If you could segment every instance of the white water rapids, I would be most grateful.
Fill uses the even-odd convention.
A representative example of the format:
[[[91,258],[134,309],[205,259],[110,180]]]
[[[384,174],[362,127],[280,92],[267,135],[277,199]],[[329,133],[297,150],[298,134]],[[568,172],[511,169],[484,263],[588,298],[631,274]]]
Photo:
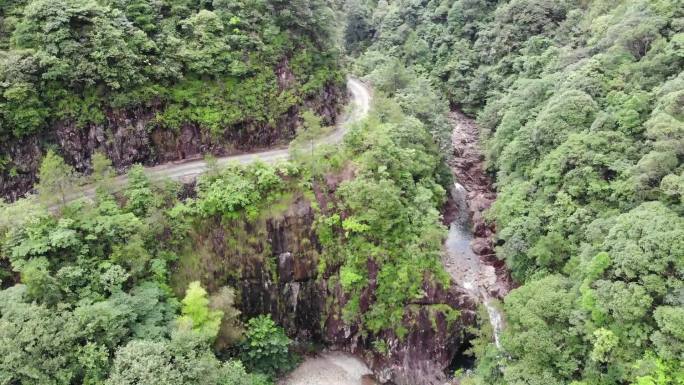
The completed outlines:
[[[473,238],[465,189],[460,183],[454,183],[451,195],[457,207],[457,216],[450,225],[446,243],[445,267],[456,283],[483,304],[488,314],[490,323],[493,329],[495,345],[500,349],[500,334],[503,327],[503,316],[496,307],[493,300],[489,294],[489,288],[494,286],[497,278],[494,267],[483,263],[477,255],[471,250],[471,242]]]

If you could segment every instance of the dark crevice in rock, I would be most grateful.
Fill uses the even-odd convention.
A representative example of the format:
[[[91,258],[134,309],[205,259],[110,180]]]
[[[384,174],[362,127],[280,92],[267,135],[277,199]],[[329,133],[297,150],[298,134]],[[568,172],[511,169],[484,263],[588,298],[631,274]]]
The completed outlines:
[[[208,291],[215,291],[227,284],[238,291],[239,307],[245,319],[261,314],[267,313],[303,346],[313,343],[349,352],[364,358],[379,380],[404,385],[442,385],[447,379],[445,372],[455,355],[463,350],[465,329],[475,321],[475,303],[463,290],[455,286],[443,288],[426,277],[423,285],[424,297],[407,306],[402,324],[408,332],[402,339],[392,330],[385,330],[375,335],[370,335],[363,331],[359,321],[345,322],[342,318],[342,311],[349,298],[338,283],[339,265],[331,262],[325,272],[318,271],[318,261],[322,250],[314,229],[315,216],[311,203],[302,197],[295,196],[286,209],[269,217],[251,221],[244,219],[230,223],[211,222],[201,229],[192,242],[193,252],[201,254],[205,259],[197,262],[193,276],[185,277],[185,281],[200,279]],[[334,192],[341,179],[353,178],[352,170],[345,170],[340,178],[327,177],[326,183],[320,183],[316,197],[325,195],[328,203],[334,204]],[[379,268],[369,259],[370,284],[360,297],[362,311],[370,309],[374,301],[373,279]],[[461,317],[450,324],[442,309],[445,305],[461,310]],[[387,351],[379,354],[372,342],[381,340],[386,341]]]
[[[472,348],[472,340],[476,337],[466,332],[463,337],[464,342],[456,352],[452,358],[451,362],[447,370],[447,376],[451,376],[457,371],[465,371],[472,370],[475,366],[475,357],[468,350]]]

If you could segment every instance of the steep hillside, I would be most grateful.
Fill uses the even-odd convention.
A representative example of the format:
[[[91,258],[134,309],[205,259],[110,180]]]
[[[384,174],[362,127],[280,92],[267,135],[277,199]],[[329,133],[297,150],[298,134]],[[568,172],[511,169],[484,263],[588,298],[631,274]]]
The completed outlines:
[[[366,2],[353,0],[347,3],[350,20],[346,38],[349,49],[360,57],[357,62],[378,88],[401,95],[411,78],[421,76],[448,98],[453,107],[478,117],[489,171],[497,183],[497,200],[488,215],[496,224],[498,238],[496,253],[506,263],[521,286],[503,300],[507,321],[500,348],[477,344],[478,368],[468,381],[485,384],[638,384],[675,383],[683,377],[684,262],[684,173],[684,73],[684,9],[680,1],[558,1],[536,0],[487,1],[470,0]]]
[[[319,343],[361,354],[381,378],[400,384],[439,384],[445,380],[444,370],[456,352],[463,349],[465,329],[473,321],[473,303],[460,288],[452,286],[439,261],[444,231],[438,210],[444,203],[449,178],[426,124],[404,112],[396,102],[379,96],[371,116],[350,129],[341,145],[310,148],[310,140],[300,136],[291,147],[295,162],[272,166],[259,163],[248,166],[211,167],[194,185],[181,186],[168,182],[152,183],[138,165],[129,172],[127,188],[113,195],[111,165],[98,154],[93,179],[97,192],[93,201],[86,199],[63,202],[58,198],[59,186],[47,182],[68,180],[73,171],[51,152],[41,166],[40,198],[56,200],[51,213],[31,198],[0,206],[1,268],[3,289],[0,293],[0,339],[9,342],[1,346],[0,377],[20,383],[99,384],[156,384],[156,378],[169,378],[167,384],[265,384],[292,368],[297,352]],[[306,130],[319,131],[320,118],[307,113],[304,118]],[[285,333],[298,341],[295,350]],[[194,365],[204,368],[199,372],[188,369]]]
[[[13,385],[271,385],[322,346],[348,351],[363,358],[379,380],[399,385],[680,385],[684,377],[684,8],[679,0],[350,0],[343,3],[347,23],[343,35],[335,32],[340,16],[329,1],[50,0],[0,1],[0,180],[2,193],[13,198],[30,188],[38,175],[37,195],[0,203],[0,383]],[[125,179],[115,174],[133,163],[153,163],[212,153],[229,153],[282,143],[296,134],[287,163],[221,163],[208,156],[191,183],[149,177],[142,165],[131,166]],[[367,115],[351,110],[352,123],[330,135],[343,95],[337,44],[342,37],[349,55],[349,70],[372,87],[372,108]],[[89,193],[73,186],[83,177]]]
[[[113,182],[111,163],[101,154],[94,155],[93,199],[64,199],[63,189],[69,186],[75,172],[51,151],[40,167],[39,200],[31,198],[0,206],[0,272],[4,289],[0,293],[0,339],[9,343],[0,346],[0,378],[17,383],[87,384],[126,385],[154,383],[159,378],[172,385],[205,384],[266,384],[286,372],[297,362],[297,354],[323,344],[362,355],[380,378],[402,385],[443,383],[452,357],[464,349],[466,329],[474,320],[473,303],[461,289],[452,285],[440,262],[445,229],[440,214],[451,180],[430,131],[435,131],[426,110],[377,93],[370,116],[348,128],[342,144],[313,146],[322,131],[321,118],[305,112],[302,133],[291,145],[293,162],[272,166],[266,164],[210,166],[195,184],[181,186],[170,181],[151,182],[140,165],[130,169],[125,188]],[[69,325],[57,333],[60,324]]]
[[[91,171],[91,156],[96,150],[105,153],[120,171],[136,163],[151,164],[201,155],[208,152],[218,154],[269,146],[292,138],[299,119],[298,113],[302,107],[311,108],[331,122],[335,119],[337,107],[345,98],[334,33],[334,11],[324,2],[250,1],[246,2],[166,0],[160,1],[35,0],[2,2],[0,6],[0,44],[3,49],[0,55],[0,195],[13,199],[29,190],[35,181],[35,173],[46,148],[54,148],[80,172]]]

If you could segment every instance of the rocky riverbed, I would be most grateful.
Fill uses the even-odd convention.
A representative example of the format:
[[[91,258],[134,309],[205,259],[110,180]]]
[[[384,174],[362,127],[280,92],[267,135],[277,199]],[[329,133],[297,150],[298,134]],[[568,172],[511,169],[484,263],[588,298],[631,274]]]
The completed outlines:
[[[453,126],[452,139],[454,153],[450,165],[455,181],[450,192],[450,201],[445,218],[450,228],[445,244],[444,265],[456,284],[463,288],[476,300],[483,304],[487,310],[494,332],[495,342],[499,347],[499,333],[503,326],[504,318],[494,304],[493,299],[502,297],[511,289],[511,279],[503,262],[495,258],[494,245],[495,225],[485,220],[484,214],[497,197],[491,180],[484,167],[484,156],[481,151],[479,139],[479,130],[475,122],[460,112],[455,111],[449,116]]]

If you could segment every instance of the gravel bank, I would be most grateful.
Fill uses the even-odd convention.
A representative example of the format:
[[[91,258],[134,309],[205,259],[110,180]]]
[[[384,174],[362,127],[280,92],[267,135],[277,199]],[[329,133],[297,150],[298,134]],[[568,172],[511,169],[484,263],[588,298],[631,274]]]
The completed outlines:
[[[346,353],[333,351],[334,352],[324,352],[315,357],[306,358],[304,362],[295,370],[285,378],[279,381],[279,385],[371,385],[376,383],[372,380],[372,373],[368,367],[358,358]]]

